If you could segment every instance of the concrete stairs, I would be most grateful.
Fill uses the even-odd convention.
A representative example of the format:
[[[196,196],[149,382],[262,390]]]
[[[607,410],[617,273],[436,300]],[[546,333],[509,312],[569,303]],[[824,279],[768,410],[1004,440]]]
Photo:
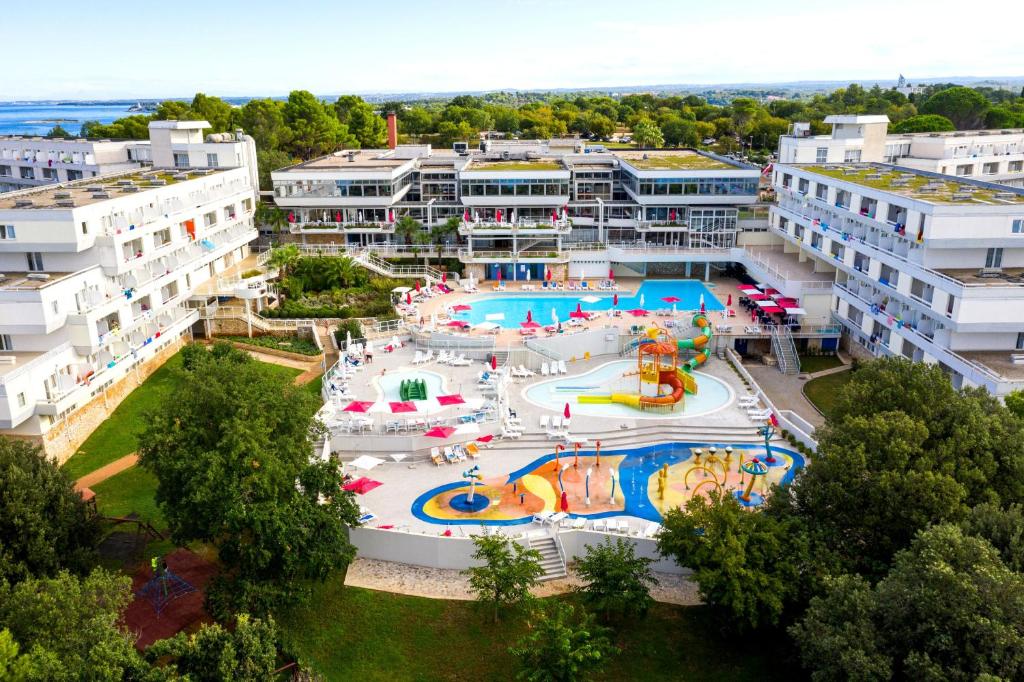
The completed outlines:
[[[397,279],[406,278],[423,278],[428,285],[433,283],[440,282],[442,276],[440,270],[428,265],[396,265],[379,257],[369,250],[350,252],[353,261],[371,271],[384,276]]]
[[[773,329],[771,340],[773,351],[776,357],[780,372],[787,375],[797,375],[800,371],[800,362],[794,339],[788,327],[778,326]]]
[[[529,547],[541,555],[540,565],[544,572],[538,580],[547,581],[567,576],[566,566],[555,539],[548,535],[542,537],[529,537]]]

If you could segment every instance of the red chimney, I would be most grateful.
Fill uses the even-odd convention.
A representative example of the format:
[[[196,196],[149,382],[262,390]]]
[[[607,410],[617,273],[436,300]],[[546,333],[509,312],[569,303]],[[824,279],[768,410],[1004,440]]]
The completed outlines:
[[[389,149],[395,149],[397,144],[397,122],[396,113],[390,110],[387,114],[387,136]]]

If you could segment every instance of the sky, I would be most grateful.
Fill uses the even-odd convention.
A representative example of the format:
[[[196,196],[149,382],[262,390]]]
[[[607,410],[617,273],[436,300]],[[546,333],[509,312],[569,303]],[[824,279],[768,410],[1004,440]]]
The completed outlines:
[[[811,80],[857,80],[959,76],[1024,76],[1024,40],[1020,39],[1024,1],[994,0],[984,3],[983,17],[962,0],[861,0],[842,2],[770,0],[489,0],[361,0],[182,0],[126,3],[113,0],[6,1],[0,7],[5,54],[25,56],[0,70],[0,100],[189,97],[197,91],[223,96],[282,95],[293,89],[306,89],[318,94],[611,87],[616,85],[709,84]]]

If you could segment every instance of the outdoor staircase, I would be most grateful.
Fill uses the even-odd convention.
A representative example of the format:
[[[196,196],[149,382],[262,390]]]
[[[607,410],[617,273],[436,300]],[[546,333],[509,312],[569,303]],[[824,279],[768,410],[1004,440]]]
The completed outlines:
[[[800,373],[800,364],[799,357],[793,336],[787,326],[776,326],[773,330],[771,340],[773,352],[776,357],[780,372],[787,375],[795,375]]]
[[[539,553],[541,557],[540,564],[544,572],[538,580],[547,581],[567,576],[566,566],[555,539],[547,535],[543,537],[529,537],[529,547]]]
[[[423,278],[428,285],[441,281],[442,275],[440,270],[428,265],[397,265],[381,258],[371,251],[367,250],[349,252],[349,254],[356,263],[375,273],[391,278],[399,279],[406,278]]]

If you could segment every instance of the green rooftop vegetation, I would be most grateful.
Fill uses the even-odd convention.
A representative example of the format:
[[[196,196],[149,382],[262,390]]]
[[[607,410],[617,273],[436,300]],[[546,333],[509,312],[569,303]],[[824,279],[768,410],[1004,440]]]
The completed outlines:
[[[647,158],[636,156],[621,157],[630,165],[641,170],[723,170],[736,168],[729,164],[710,157],[694,153],[686,153],[682,154],[664,154],[660,155],[648,154]]]
[[[1017,203],[1024,203],[1024,196],[1014,194],[1012,199],[996,199],[995,195],[1001,191],[952,180],[946,180],[904,171],[896,171],[870,166],[861,167],[842,165],[812,165],[805,168],[812,172],[848,182],[905,196],[918,200],[936,203],[948,203],[969,205],[989,203],[998,205],[1006,202]],[[953,195],[971,194],[969,199]],[[906,179],[906,183],[894,182],[899,179]],[[963,187],[972,187],[973,191],[966,191]],[[925,189],[925,186],[933,186],[934,190]]]
[[[475,161],[466,169],[470,171],[476,170],[483,171],[512,171],[516,172],[527,171],[540,171],[565,170],[561,163],[551,162],[514,161],[502,162],[497,162]]]

